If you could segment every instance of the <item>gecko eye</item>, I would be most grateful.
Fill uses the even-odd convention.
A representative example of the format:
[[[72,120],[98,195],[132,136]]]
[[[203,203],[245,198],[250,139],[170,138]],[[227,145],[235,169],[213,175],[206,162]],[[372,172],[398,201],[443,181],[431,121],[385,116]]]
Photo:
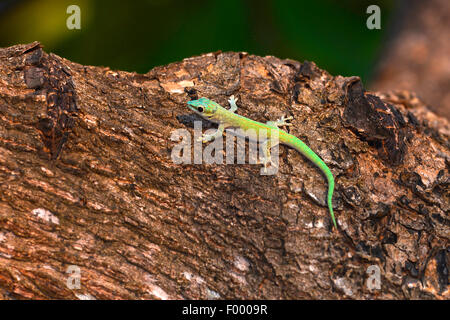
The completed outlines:
[[[196,109],[200,112],[203,112],[204,111],[203,107],[199,107]]]

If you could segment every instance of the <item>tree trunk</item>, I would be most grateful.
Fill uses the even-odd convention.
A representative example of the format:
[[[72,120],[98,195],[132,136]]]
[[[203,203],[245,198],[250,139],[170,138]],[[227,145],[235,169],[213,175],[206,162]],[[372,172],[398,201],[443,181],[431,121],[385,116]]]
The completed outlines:
[[[397,95],[365,92],[359,78],[333,77],[313,63],[254,56],[243,53],[210,53],[153,69],[145,75],[80,65],[43,51],[39,43],[0,48],[0,298],[67,299],[361,299],[448,298],[450,179],[449,124],[429,111],[412,93]],[[336,179],[334,206],[339,228],[333,230],[325,200],[327,183],[317,168],[293,149],[280,146],[279,172],[275,175],[260,175],[261,164],[177,164],[172,161],[171,151],[179,142],[170,138],[177,128],[193,132],[193,120],[200,120],[185,105],[190,99],[205,96],[225,106],[230,95],[239,97],[237,113],[258,121],[274,120],[285,114],[295,117],[289,131],[310,146],[330,167]],[[204,122],[203,129],[214,126]]]

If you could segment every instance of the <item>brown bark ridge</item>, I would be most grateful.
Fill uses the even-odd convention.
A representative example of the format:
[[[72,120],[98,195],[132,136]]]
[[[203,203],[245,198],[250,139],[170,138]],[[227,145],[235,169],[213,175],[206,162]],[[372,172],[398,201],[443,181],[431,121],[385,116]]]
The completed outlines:
[[[448,299],[450,179],[449,123],[429,111],[415,95],[408,93],[400,95],[366,92],[358,77],[331,76],[313,63],[254,56],[242,52],[210,53],[156,68],[143,75],[77,64],[43,51],[39,43],[0,48],[0,298],[7,299],[316,299]],[[274,176],[260,176],[260,164],[174,164],[170,154],[178,142],[170,138],[175,129],[193,130],[193,121],[199,119],[185,107],[190,98],[205,96],[225,106],[231,94],[239,98],[238,113],[258,121],[274,120],[285,114],[295,117],[289,131],[307,143],[330,167],[336,179],[334,205],[339,228],[333,229],[325,201],[327,185],[319,170],[294,150],[280,146],[280,171]],[[379,290],[373,280],[378,269],[380,273]]]

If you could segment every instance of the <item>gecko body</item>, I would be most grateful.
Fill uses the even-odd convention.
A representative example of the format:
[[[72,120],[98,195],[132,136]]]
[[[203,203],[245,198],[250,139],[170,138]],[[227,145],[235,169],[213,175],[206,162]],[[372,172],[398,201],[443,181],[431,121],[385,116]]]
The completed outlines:
[[[210,141],[222,135],[226,128],[239,128],[246,132],[250,132],[249,139],[256,140],[262,143],[263,155],[262,163],[264,164],[265,170],[272,162],[270,152],[271,148],[279,144],[286,145],[293,148],[302,154],[316,165],[323,173],[327,179],[328,183],[328,188],[327,201],[329,210],[334,226],[337,227],[332,205],[332,198],[335,184],[333,175],[328,167],[321,158],[302,141],[294,136],[278,127],[291,125],[286,121],[292,119],[292,117],[282,118],[276,121],[269,121],[265,124],[260,122],[255,121],[235,113],[237,109],[236,100],[232,95],[228,101],[230,105],[230,109],[226,109],[210,99],[204,98],[187,102],[188,107],[193,111],[205,119],[218,124],[219,126],[216,132],[212,134],[203,134],[199,140],[206,142]],[[276,129],[277,137],[272,137]]]

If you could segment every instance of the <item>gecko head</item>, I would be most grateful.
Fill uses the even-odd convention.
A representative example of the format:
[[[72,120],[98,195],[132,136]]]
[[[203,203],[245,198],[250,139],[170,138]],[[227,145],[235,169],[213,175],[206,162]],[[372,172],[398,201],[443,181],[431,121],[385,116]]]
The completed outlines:
[[[192,100],[187,102],[187,104],[190,109],[206,119],[211,118],[217,110],[219,105],[215,102],[207,98],[204,98],[204,97],[197,100]]]

